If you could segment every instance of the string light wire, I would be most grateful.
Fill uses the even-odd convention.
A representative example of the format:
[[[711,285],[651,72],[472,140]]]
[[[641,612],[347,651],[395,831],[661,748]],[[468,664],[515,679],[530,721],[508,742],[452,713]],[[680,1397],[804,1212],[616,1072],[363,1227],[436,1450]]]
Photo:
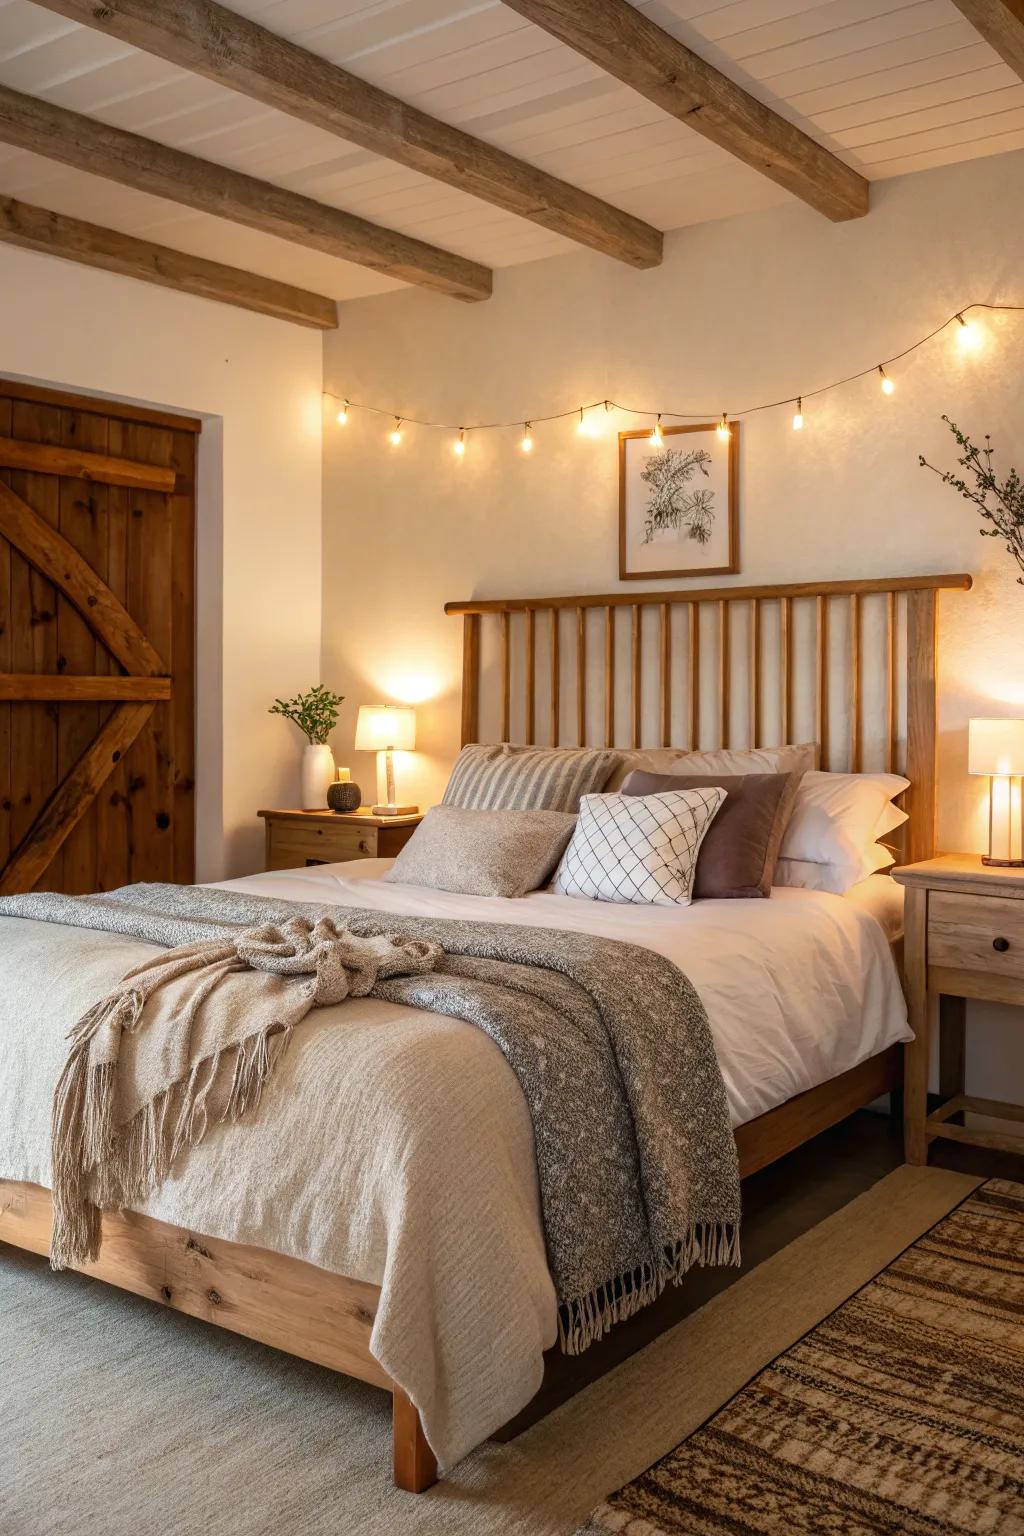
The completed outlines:
[[[929,332],[899,352],[844,377],[798,395],[789,395],[726,413],[721,411],[658,411],[626,405],[607,397],[545,415],[535,415],[529,418],[531,426],[576,418],[583,435],[588,435],[585,423],[588,413],[602,406],[608,411],[615,409],[634,417],[670,417],[675,420],[725,422],[813,399],[873,375],[902,360],[937,337],[951,325],[966,326],[964,317],[974,311],[1024,313],[1024,304],[978,302],[962,306]],[[343,402],[346,412],[356,410],[393,418],[399,431],[405,426],[460,431],[458,424],[406,416],[399,417],[393,409],[365,404],[324,389],[323,394],[327,400]],[[473,423],[461,430],[483,431],[504,430],[521,427],[524,419],[521,415],[510,420]]]

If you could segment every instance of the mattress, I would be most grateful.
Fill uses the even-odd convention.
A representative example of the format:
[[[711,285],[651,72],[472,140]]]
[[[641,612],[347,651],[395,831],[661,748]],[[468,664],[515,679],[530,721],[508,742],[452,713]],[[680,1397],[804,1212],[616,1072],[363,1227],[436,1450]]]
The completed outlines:
[[[543,890],[517,899],[469,896],[384,881],[394,861],[377,859],[264,874],[224,883],[222,887],[293,899],[378,908],[389,912],[568,929],[646,946],[666,956],[688,975],[705,1003],[735,1127],[855,1066],[894,1043],[911,1039],[905,1004],[889,947],[902,925],[902,888],[887,875],[871,876],[845,896],[792,888],[774,888],[770,899],[701,901],[685,907],[627,905],[592,901]]]
[[[452,1464],[523,1408],[541,1385],[544,1352],[556,1342],[556,1300],[546,1262],[530,1116],[517,1080],[493,1041],[465,1022],[365,997],[313,1012],[297,1030],[255,1114],[240,1124],[217,1124],[139,1210],[175,1226],[289,1255],[381,1288],[370,1349],[383,1368],[411,1396],[442,1467]],[[775,890],[770,900],[700,902],[688,908],[618,906],[540,892],[519,900],[467,897],[385,882],[386,860],[251,876],[228,887],[289,899],[569,929],[623,939],[665,954],[690,976],[707,1009],[735,1125],[911,1036],[881,912],[887,900],[877,886],[849,898],[801,890]],[[157,951],[132,939],[0,917],[0,1178],[50,1185],[49,1110],[70,1027],[130,968]]]

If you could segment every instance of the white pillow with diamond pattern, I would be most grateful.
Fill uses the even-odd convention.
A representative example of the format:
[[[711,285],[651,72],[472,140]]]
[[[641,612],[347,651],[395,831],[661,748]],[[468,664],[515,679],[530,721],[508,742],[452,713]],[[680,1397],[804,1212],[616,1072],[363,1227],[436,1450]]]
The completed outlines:
[[[702,788],[640,796],[612,794],[585,794],[581,799],[577,825],[556,874],[554,888],[558,893],[610,902],[665,905],[690,904],[698,855],[704,837],[727,793],[720,788]]]

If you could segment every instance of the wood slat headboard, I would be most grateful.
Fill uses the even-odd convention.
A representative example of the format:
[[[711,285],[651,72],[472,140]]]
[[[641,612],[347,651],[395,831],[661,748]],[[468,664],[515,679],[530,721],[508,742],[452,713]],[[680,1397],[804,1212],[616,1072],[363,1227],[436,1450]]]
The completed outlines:
[[[905,802],[910,816],[901,853],[908,861],[931,856],[935,849],[938,592],[971,589],[970,575],[954,574],[624,594],[473,600],[446,604],[447,615],[463,615],[462,742],[485,740],[699,750],[717,746],[746,747],[816,739],[824,769],[901,771],[912,783]]]

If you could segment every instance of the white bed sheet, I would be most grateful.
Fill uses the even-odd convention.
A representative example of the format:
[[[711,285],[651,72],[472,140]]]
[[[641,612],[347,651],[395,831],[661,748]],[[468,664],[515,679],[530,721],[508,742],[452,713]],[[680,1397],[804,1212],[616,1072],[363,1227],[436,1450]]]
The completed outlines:
[[[394,860],[375,859],[262,874],[223,883],[224,888],[296,900],[376,908],[395,913],[511,923],[573,930],[647,946],[672,960],[690,977],[707,1010],[735,1127],[859,1064],[894,1043],[913,1038],[888,940],[901,921],[901,888],[888,876],[870,877],[845,896],[793,888],[774,888],[770,899],[700,901],[688,907],[637,906],[589,901],[544,890],[516,899],[468,896],[383,880]]]

